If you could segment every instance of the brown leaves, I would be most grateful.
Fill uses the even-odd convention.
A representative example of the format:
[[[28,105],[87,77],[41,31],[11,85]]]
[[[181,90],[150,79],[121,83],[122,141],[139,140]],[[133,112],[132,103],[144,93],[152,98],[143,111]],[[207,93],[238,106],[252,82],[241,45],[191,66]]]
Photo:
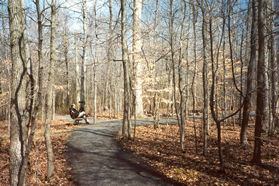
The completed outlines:
[[[43,135],[44,131],[40,124],[38,124],[34,141],[33,143],[34,145],[29,157],[30,168],[27,172],[27,185],[73,185],[70,172],[71,168],[66,161],[65,153],[67,149],[66,143],[71,131],[79,126],[73,125],[66,125],[67,121],[61,120],[56,120],[51,123],[52,141],[55,159],[55,173],[54,178],[49,181],[46,180],[47,170],[47,157],[46,148]],[[0,122],[1,129],[0,138],[0,185],[9,185],[9,141],[7,136],[2,134],[8,134],[7,123]]]
[[[208,157],[202,156],[202,143],[199,131],[202,124],[198,121],[197,131],[198,141],[198,154],[195,154],[195,145],[192,121],[187,121],[185,132],[185,154],[179,149],[179,135],[177,126],[165,125],[161,125],[159,129],[154,130],[152,126],[137,127],[137,138],[133,141],[121,140],[124,148],[131,151],[146,161],[151,166],[165,176],[184,184],[188,184],[237,185],[246,184],[250,185],[259,184],[274,184],[279,177],[275,178],[269,170],[254,166],[249,162],[252,158],[254,141],[253,136],[254,125],[250,123],[248,134],[248,140],[250,145],[244,149],[239,143],[239,138],[240,126],[233,127],[231,126],[222,127],[222,139],[223,151],[226,169],[226,173],[219,173],[219,164],[217,142],[217,133],[215,125],[211,125],[208,140]],[[262,155],[263,163],[279,166],[279,136],[270,138],[264,135],[264,137],[273,143],[263,145],[263,150]]]

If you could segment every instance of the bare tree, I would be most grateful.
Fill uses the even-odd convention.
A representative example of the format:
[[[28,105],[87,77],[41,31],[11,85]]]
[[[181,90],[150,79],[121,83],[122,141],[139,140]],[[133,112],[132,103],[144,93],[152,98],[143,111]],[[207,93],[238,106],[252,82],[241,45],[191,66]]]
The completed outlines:
[[[195,113],[196,107],[196,94],[195,96],[196,85],[195,81],[197,70],[197,45],[196,30],[197,14],[196,5],[194,1],[192,4],[192,10],[193,18],[192,16],[193,32],[193,41],[194,59],[194,73],[192,79],[192,83],[191,88],[192,92],[192,107],[193,113]],[[196,153],[198,153],[198,142],[197,137],[196,124],[196,120],[194,116],[193,118],[195,142],[195,145]]]
[[[79,46],[78,41],[78,35],[76,32],[74,36],[75,44],[75,86],[76,90],[75,95],[75,99],[77,104],[79,103],[81,99],[80,95],[81,95],[80,78],[80,64],[79,59],[78,44]]]
[[[257,73],[257,101],[256,114],[255,133],[255,137],[254,150],[252,162],[259,164],[261,163],[261,149],[262,143],[261,134],[262,126],[264,121],[265,115],[264,117],[265,112],[264,111],[265,87],[264,75],[265,67],[265,46],[264,25],[264,14],[263,12],[264,0],[257,0],[258,14],[258,20],[257,24],[258,30],[258,52]]]
[[[272,64],[271,70],[272,69],[273,69],[272,74],[272,113],[274,118],[274,122],[272,127],[270,127],[270,132],[268,133],[272,134],[273,133],[275,128],[278,127],[279,127],[279,119],[277,114],[276,116],[276,108],[278,108],[278,96],[279,98],[278,87],[279,69],[279,33],[278,35],[279,29],[279,15],[278,11],[279,7],[279,0],[273,0],[273,10],[277,10],[277,12],[274,17],[274,24],[272,27],[275,32],[277,32],[274,37],[274,41],[273,45],[274,45],[275,45],[275,49],[273,49],[273,46],[272,46],[271,50],[274,50],[274,56],[275,57],[274,61],[272,59],[272,63],[274,62],[275,64]],[[275,60],[276,58],[276,62]]]
[[[185,151],[184,149],[185,123],[185,96],[187,100],[187,98],[185,94],[185,89],[183,86],[182,64],[183,52],[183,39],[185,31],[185,26],[184,26],[186,18],[186,1],[182,1],[184,2],[183,11],[183,19],[181,23],[180,43],[179,55],[178,68],[178,78],[179,96],[180,96],[179,99],[180,104],[179,107],[179,115],[178,119],[181,121],[179,121],[180,125],[180,147],[183,152]],[[178,112],[177,115],[178,116]],[[188,48],[187,49],[188,51]],[[188,74],[188,71],[187,72]]]
[[[252,7],[252,18],[251,29],[251,33],[250,48],[251,46],[250,54],[250,58],[248,66],[247,79],[246,90],[246,94],[244,98],[244,104],[242,122],[241,127],[240,140],[241,144],[247,145],[248,144],[247,137],[247,130],[250,112],[252,91],[252,83],[254,65],[256,61],[256,9],[255,0],[253,0],[251,1]]]
[[[24,180],[21,180],[21,172],[24,171],[23,163],[25,156],[24,157],[25,152],[26,136],[28,120],[28,108],[26,108],[27,102],[26,98],[27,66],[26,54],[25,37],[24,30],[25,32],[24,12],[21,0],[10,0],[8,3],[9,16],[10,34],[11,57],[12,63],[12,70],[11,93],[10,116],[11,127],[10,125],[10,184],[14,186],[15,185],[24,184]]]
[[[80,104],[80,110],[83,111],[85,110],[85,71],[86,65],[85,67],[86,56],[87,38],[87,19],[86,4],[86,0],[83,0],[82,3],[82,9],[83,33],[82,53],[81,76],[81,90],[80,99],[81,97]]]
[[[142,94],[143,72],[143,63],[141,55],[142,42],[141,37],[141,30],[142,8],[143,4],[142,0],[134,0],[134,5],[133,24],[133,56],[135,68],[136,69],[135,76],[135,81],[134,85],[135,85],[134,89],[136,98],[136,106],[137,116],[141,116],[140,117],[144,115],[143,109]]]
[[[121,34],[122,54],[122,58],[124,77],[124,111],[123,116],[122,135],[124,137],[129,137],[128,124],[129,126],[130,118],[130,78],[129,73],[128,54],[128,48],[126,42],[126,0],[121,0]]]
[[[207,132],[208,126],[209,118],[208,110],[209,106],[208,101],[208,80],[207,76],[208,72],[207,56],[206,52],[207,44],[207,24],[208,22],[207,17],[206,10],[204,6],[205,3],[204,0],[202,0],[199,4],[202,14],[202,39],[203,47],[202,51],[203,59],[203,67],[202,71],[203,83],[203,103],[204,101],[203,110],[203,153],[206,157],[207,153],[207,138],[208,130]]]
[[[64,55],[64,59],[66,68],[66,82],[67,86],[66,91],[66,100],[67,108],[71,107],[70,106],[70,88],[69,65],[69,46],[70,48],[69,44],[70,44],[68,36],[67,27],[68,20],[68,16],[66,16],[65,19],[65,24],[63,30],[64,33],[63,34]]]
[[[54,75],[54,64],[56,60],[56,49],[55,45],[56,41],[56,0],[52,0],[50,7],[51,7],[51,28],[50,49],[50,58],[47,85],[46,100],[46,104],[45,108],[46,108],[45,129],[45,138],[46,142],[48,163],[47,174],[47,178],[50,179],[53,177],[54,173],[54,157],[51,138],[51,133],[50,128],[52,104]]]

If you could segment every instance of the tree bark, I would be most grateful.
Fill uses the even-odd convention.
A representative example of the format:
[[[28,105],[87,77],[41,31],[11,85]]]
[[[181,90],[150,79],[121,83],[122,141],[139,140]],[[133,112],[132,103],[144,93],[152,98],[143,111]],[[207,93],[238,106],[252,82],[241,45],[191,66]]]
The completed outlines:
[[[74,36],[75,44],[75,89],[76,87],[75,98],[76,104],[78,104],[79,103],[81,99],[80,94],[81,96],[80,79],[80,64],[78,56],[79,56],[78,47],[78,35],[76,32]]]
[[[209,117],[208,110],[209,106],[208,101],[208,80],[207,73],[208,75],[207,65],[208,67],[207,60],[206,52],[207,44],[207,22],[205,12],[205,8],[204,10],[203,4],[201,4],[202,18],[202,39],[203,47],[202,51],[203,59],[203,69],[202,73],[203,83],[203,100],[204,104],[203,113],[203,153],[206,157],[207,153],[207,136],[208,130],[207,132],[208,126],[207,128],[208,124]]]
[[[183,20],[181,24],[180,43],[179,58],[178,75],[178,79],[179,97],[180,104],[179,106],[180,124],[180,147],[183,152],[185,151],[184,147],[185,129],[185,108],[186,110],[185,103],[185,98],[184,89],[182,85],[183,81],[182,68],[182,57],[183,59],[182,52],[183,45],[182,41],[185,30],[184,23],[185,25],[186,13],[186,2],[184,1],[183,15]],[[187,73],[186,77],[188,75]],[[176,113],[177,115],[179,114],[177,113]],[[174,68],[173,71],[175,70]],[[186,83],[188,83],[187,81]],[[188,51],[188,48],[187,49]],[[186,98],[187,100],[187,97]]]
[[[196,87],[195,81],[197,70],[197,45],[196,30],[197,14],[195,2],[193,2],[192,7],[193,16],[192,20],[193,28],[193,35],[194,39],[193,43],[194,57],[194,73],[192,79],[192,84],[191,88],[192,92],[192,100],[193,118],[194,135],[195,139],[195,145],[196,155],[198,152],[198,142],[197,137],[196,122],[194,112],[195,114],[196,106],[196,101],[195,97],[196,97],[195,93]]]
[[[274,42],[275,48],[275,55],[276,59],[275,64],[276,68],[274,70],[276,74],[277,72],[277,79],[276,76],[274,78],[277,83],[277,88],[278,90],[279,73],[279,33],[278,35],[279,29],[279,16],[278,12],[276,13],[274,17],[274,30],[277,31],[277,34],[275,34]],[[276,91],[276,95],[277,94],[275,99],[274,100],[275,106],[273,107],[276,112],[276,107],[279,103],[278,102],[279,93],[277,89]],[[273,10],[278,10],[279,8],[279,0],[273,0],[273,4],[274,6]],[[274,130],[276,127],[279,128],[279,121],[278,114],[275,118],[274,123]],[[274,131],[273,129],[272,133]],[[274,115],[275,117],[275,112]],[[278,113],[278,110],[277,111]]]
[[[23,161],[22,165],[23,169],[20,173],[20,180],[18,184],[19,185],[25,185],[26,183],[26,170],[28,165],[29,155],[32,149],[33,144],[33,140],[37,123],[36,122],[37,116],[42,100],[42,67],[41,63],[42,59],[42,45],[43,41],[42,36],[42,28],[43,30],[41,16],[40,4],[39,0],[36,0],[36,2],[34,2],[36,6],[37,15],[38,31],[38,74],[37,79],[38,77],[37,83],[34,78],[32,67],[32,64],[30,64],[28,76],[29,76],[30,84],[30,95],[29,120],[28,130],[27,134],[28,134],[25,146],[25,152]],[[38,87],[38,91],[36,92],[35,90],[36,82]]]
[[[258,4],[258,22],[257,27],[258,25],[258,45],[259,43],[258,49],[257,80],[257,99],[256,106],[257,104],[256,111],[255,136],[254,149],[254,150],[252,162],[257,164],[261,164],[261,144],[262,146],[261,133],[262,127],[264,120],[265,116],[263,115],[265,114],[264,109],[264,101],[265,97],[264,93],[265,89],[264,73],[265,67],[265,46],[264,25],[264,15],[263,11],[264,1],[262,0],[257,0]]]
[[[14,186],[24,182],[21,178],[20,174],[25,168],[23,165],[25,150],[26,133],[28,120],[28,115],[26,105],[27,102],[26,97],[26,82],[27,68],[26,53],[24,29],[25,29],[24,16],[24,11],[20,0],[9,0],[8,3],[10,33],[11,61],[12,59],[11,89],[10,116],[10,149],[9,153],[10,157],[10,184]]]
[[[55,46],[56,40],[56,0],[52,0],[51,5],[51,28],[50,49],[50,57],[49,68],[47,85],[46,102],[45,108],[46,110],[45,131],[45,138],[47,150],[47,157],[48,161],[47,166],[47,178],[50,179],[53,177],[54,173],[54,157],[51,139],[51,134],[50,127],[51,117],[52,104],[53,100],[52,99],[53,95],[54,73],[54,65],[56,58],[56,50]]]
[[[142,0],[134,0],[134,5],[133,24],[133,53],[134,63],[136,71],[135,76],[135,87],[136,105],[136,111],[137,111],[136,115],[140,117],[144,116],[143,106],[142,97],[142,93],[143,73],[143,61],[141,55],[142,42],[141,35],[141,30],[142,12],[142,8],[143,4]]]
[[[129,73],[128,54],[128,50],[126,42],[126,0],[121,0],[121,34],[122,54],[122,58],[124,77],[124,111],[123,116],[122,135],[125,138],[129,137],[128,136],[128,125],[130,113],[129,111],[130,109],[130,82]]]
[[[252,5],[252,15],[251,32],[250,49],[251,47],[250,54],[250,60],[248,66],[247,78],[246,85],[246,94],[244,98],[244,104],[242,121],[241,126],[240,139],[240,143],[244,145],[246,145],[248,144],[247,137],[247,131],[249,118],[250,112],[251,102],[251,98],[253,89],[252,84],[253,77],[254,65],[256,61],[256,38],[257,40],[256,33],[256,9],[255,0],[253,0],[251,1]]]
[[[83,28],[83,40],[82,49],[83,47],[82,53],[81,76],[81,84],[80,105],[80,111],[84,111],[85,109],[85,71],[86,65],[85,67],[86,56],[87,38],[87,19],[86,4],[87,0],[83,0],[82,2],[82,6]]]
[[[64,32],[63,38],[64,42],[63,45],[64,43],[64,58],[66,70],[66,83],[67,87],[66,92],[66,103],[68,109],[70,106],[70,84],[69,69],[70,71],[69,66],[69,61],[68,57],[69,53],[69,45],[70,43],[68,38],[67,27],[66,28],[68,21],[68,17],[66,17],[65,20],[65,24],[63,32]]]

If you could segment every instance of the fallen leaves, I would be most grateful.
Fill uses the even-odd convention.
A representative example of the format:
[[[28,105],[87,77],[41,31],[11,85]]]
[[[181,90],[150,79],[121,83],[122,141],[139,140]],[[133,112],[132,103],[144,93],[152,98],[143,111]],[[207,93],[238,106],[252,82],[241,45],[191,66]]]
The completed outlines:
[[[71,168],[67,163],[65,154],[67,150],[67,140],[70,135],[71,131],[80,126],[74,125],[66,125],[67,121],[59,119],[55,119],[51,124],[52,142],[54,152],[55,160],[54,164],[55,166],[55,173],[53,178],[49,182],[46,178],[47,172],[47,157],[46,148],[43,135],[44,130],[38,122],[36,133],[33,143],[33,148],[30,154],[29,159],[29,163],[30,167],[27,171],[27,185],[64,185],[66,186],[73,185],[70,172]],[[0,122],[0,182],[0,186],[9,185],[9,140],[8,136],[9,133],[7,125],[7,122]]]
[[[163,175],[182,184],[199,184],[222,185],[240,185],[244,184],[253,185],[267,185],[278,184],[279,176],[270,170],[265,169],[261,167],[252,165],[250,161],[252,158],[254,141],[253,136],[254,127],[251,122],[248,129],[248,140],[250,145],[246,147],[239,145],[239,138],[240,126],[235,127],[227,125],[222,127],[222,142],[225,166],[226,166],[226,172],[222,174],[219,170],[219,165],[217,141],[217,133],[215,125],[211,125],[208,138],[208,154],[206,157],[202,155],[203,144],[200,136],[201,122],[197,120],[198,154],[195,153],[195,142],[194,138],[193,125],[192,121],[187,121],[185,131],[185,154],[180,150],[179,137],[179,131],[178,126],[170,125],[160,125],[160,129],[154,129],[153,126],[145,126],[137,127],[137,136],[135,140],[125,140],[119,138],[125,150],[128,150],[140,157],[148,164]],[[265,144],[262,147],[262,159],[264,164],[279,166],[279,136],[268,137],[265,133],[262,137],[273,143]]]

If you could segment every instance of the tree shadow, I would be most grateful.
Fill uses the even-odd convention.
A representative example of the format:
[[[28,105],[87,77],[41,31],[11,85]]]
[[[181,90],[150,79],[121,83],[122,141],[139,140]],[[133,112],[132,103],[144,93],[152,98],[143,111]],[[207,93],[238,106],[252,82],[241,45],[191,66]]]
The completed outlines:
[[[226,143],[222,143],[223,147],[224,159],[226,169],[225,173],[221,173],[219,167],[219,162],[217,148],[217,139],[209,137],[208,142],[209,147],[208,148],[208,155],[204,158],[201,153],[200,153],[195,156],[195,149],[188,146],[185,148],[186,153],[180,152],[182,151],[178,148],[180,144],[176,143],[176,147],[173,145],[166,145],[174,142],[170,139],[166,139],[163,141],[152,141],[141,139],[140,144],[143,146],[147,146],[153,149],[149,150],[157,152],[152,154],[145,151],[138,154],[141,158],[150,160],[154,162],[163,162],[165,167],[177,167],[183,169],[190,169],[201,172],[207,175],[212,178],[220,179],[228,181],[233,184],[248,185],[257,185],[260,183],[271,184],[278,183],[266,174],[262,174],[262,171],[250,163],[250,159],[239,159],[234,151],[227,151],[225,148],[239,149],[239,145],[235,144]],[[195,184],[204,183],[202,177]],[[249,170],[257,170],[256,172],[250,171],[245,171],[245,167],[249,167]],[[199,143],[199,149],[202,149],[202,145]],[[176,157],[174,158],[168,158],[170,157]]]

